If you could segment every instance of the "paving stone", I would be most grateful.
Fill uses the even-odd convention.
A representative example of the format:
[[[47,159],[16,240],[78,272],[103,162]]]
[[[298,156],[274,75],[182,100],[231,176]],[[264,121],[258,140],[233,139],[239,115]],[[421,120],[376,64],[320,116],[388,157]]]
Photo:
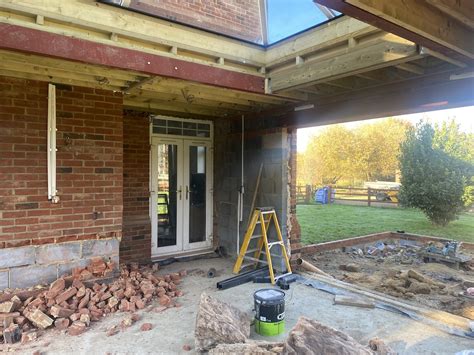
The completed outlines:
[[[41,284],[49,284],[57,279],[57,265],[50,265],[48,266],[38,266],[22,267],[14,268],[10,270],[10,288],[25,288],[36,285]]]
[[[107,240],[95,240],[85,241],[83,244],[83,249],[82,254],[83,258],[97,256],[105,256],[118,255],[119,251],[119,241],[116,239],[109,239]]]
[[[65,243],[52,245],[48,245],[37,247],[36,254],[36,264],[49,264],[55,262],[60,262],[71,261],[80,259],[81,247],[80,242],[73,242],[71,243]]]
[[[0,269],[16,267],[21,266],[30,265],[35,263],[35,248],[31,246],[30,247],[26,247],[10,248],[0,249]]]

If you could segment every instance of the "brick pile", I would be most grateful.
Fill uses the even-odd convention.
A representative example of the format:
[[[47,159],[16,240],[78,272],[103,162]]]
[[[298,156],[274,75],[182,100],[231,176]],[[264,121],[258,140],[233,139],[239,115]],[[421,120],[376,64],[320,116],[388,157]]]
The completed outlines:
[[[55,281],[47,288],[24,290],[19,290],[13,293],[0,295],[0,337],[5,343],[26,342],[36,339],[38,335],[36,330],[54,327],[60,330],[66,330],[68,334],[73,336],[81,334],[90,326],[91,322],[98,321],[108,314],[119,312],[134,312],[144,308],[156,298],[162,310],[176,305],[173,298],[182,296],[182,292],[177,289],[182,277],[186,275],[185,271],[163,275],[157,275],[158,266],[148,267],[139,267],[137,263],[121,267],[120,276],[112,282],[108,284],[89,281],[85,281],[83,276],[88,277],[92,275],[104,274],[114,266],[97,260],[86,268],[74,270],[72,277],[60,278]]]

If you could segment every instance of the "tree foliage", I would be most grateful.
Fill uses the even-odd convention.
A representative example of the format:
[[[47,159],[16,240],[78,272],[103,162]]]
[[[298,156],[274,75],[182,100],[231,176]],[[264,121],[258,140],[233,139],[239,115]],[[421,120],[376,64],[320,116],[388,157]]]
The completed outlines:
[[[366,181],[394,179],[398,166],[399,147],[405,136],[405,132],[411,126],[407,122],[393,118],[361,126],[352,130],[342,125],[333,125],[328,127],[317,136],[312,139],[305,152],[298,155],[298,180],[304,184],[334,184],[343,182],[353,184],[357,181],[362,182]]]
[[[401,203],[406,206],[421,209],[434,224],[444,226],[456,219],[463,207],[462,199],[469,168],[465,161],[449,154],[445,151],[446,147],[444,137],[449,136],[443,133],[437,133],[430,124],[422,122],[414,129],[410,129],[407,133],[406,139],[401,146],[400,165],[402,185],[399,196]]]

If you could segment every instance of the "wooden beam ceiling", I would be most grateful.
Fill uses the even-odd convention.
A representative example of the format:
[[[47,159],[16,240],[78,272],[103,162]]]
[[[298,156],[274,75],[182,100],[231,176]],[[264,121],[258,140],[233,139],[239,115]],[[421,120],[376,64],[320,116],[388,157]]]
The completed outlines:
[[[456,58],[455,53],[467,58],[471,61],[474,59],[474,48],[473,33],[471,29],[453,18],[446,16],[446,12],[438,8],[443,6],[457,12],[462,8],[465,16],[472,20],[474,16],[474,7],[463,3],[464,7],[459,1],[436,1],[437,7],[431,5],[424,0],[392,0],[388,1],[374,0],[314,0],[317,2],[377,27],[385,31],[393,33],[448,56]],[[455,2],[461,4],[453,7],[446,5]],[[471,1],[466,0],[466,4]]]
[[[343,53],[335,52],[330,56],[321,60],[306,61],[301,65],[280,71],[270,72],[271,88],[272,92],[311,85],[314,83],[328,81],[328,79],[334,79],[366,72],[387,66],[391,66],[406,62],[420,57],[417,46],[413,43],[391,34],[386,34],[382,38],[352,47],[345,49]]]
[[[435,7],[452,18],[461,22],[472,29],[474,29],[474,1],[470,0],[426,0],[429,4]]]

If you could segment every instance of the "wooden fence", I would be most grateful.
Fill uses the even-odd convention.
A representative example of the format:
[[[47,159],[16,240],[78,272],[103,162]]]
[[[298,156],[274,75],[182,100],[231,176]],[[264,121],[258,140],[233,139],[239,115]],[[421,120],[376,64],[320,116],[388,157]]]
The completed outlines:
[[[384,204],[399,205],[398,196],[398,189],[378,189],[370,188],[348,187],[328,187],[329,189],[328,193],[331,198],[328,203],[352,204],[357,205],[363,204],[369,206],[374,205]],[[317,190],[323,187],[320,186],[309,185],[296,185],[296,196],[297,204],[308,204],[315,203],[314,196]]]

